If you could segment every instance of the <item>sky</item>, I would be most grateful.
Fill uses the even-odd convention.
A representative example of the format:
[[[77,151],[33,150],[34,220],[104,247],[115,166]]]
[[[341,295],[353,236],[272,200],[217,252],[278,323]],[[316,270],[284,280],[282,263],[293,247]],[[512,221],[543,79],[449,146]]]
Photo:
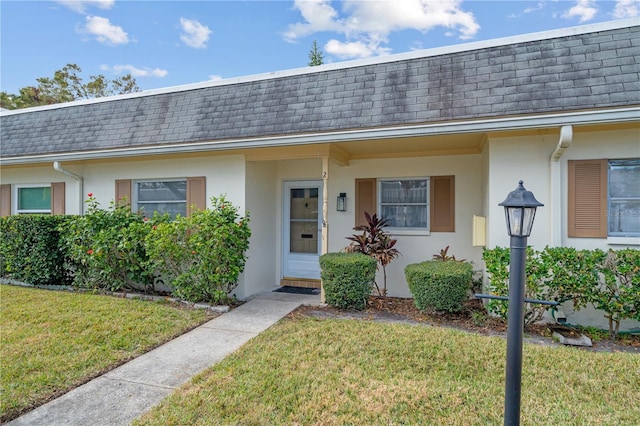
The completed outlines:
[[[550,0],[546,1],[470,0],[330,0],[230,1],[61,0],[57,1],[0,0],[0,90],[16,94],[20,88],[37,84],[38,77],[49,77],[69,63],[79,65],[84,82],[91,76],[100,74],[112,79],[131,73],[140,88],[144,90],[306,67],[309,61],[309,53],[314,40],[324,55],[324,64],[518,35],[640,16],[640,0]]]

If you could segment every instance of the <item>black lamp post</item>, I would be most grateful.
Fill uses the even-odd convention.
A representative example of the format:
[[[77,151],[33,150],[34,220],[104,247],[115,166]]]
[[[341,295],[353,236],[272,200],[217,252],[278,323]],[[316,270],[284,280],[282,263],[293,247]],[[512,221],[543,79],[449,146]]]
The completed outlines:
[[[530,234],[535,216],[536,208],[544,205],[536,200],[532,192],[526,190],[523,185],[523,181],[519,181],[518,187],[508,195],[506,199],[498,205],[504,206],[508,233],[510,237],[510,262],[507,343],[505,393],[504,425],[520,425],[520,418],[522,356],[524,317],[525,273],[527,238]]]

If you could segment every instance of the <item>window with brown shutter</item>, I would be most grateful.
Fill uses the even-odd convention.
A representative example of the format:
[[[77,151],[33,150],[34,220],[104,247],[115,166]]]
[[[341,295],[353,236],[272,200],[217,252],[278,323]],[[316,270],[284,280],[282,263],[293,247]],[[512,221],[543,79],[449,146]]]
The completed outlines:
[[[51,184],[51,214],[56,215],[65,215],[65,202],[66,198],[65,193],[65,182],[56,182]]]
[[[0,217],[11,216],[11,184],[2,184],[0,187]]]
[[[115,180],[115,202],[118,206],[123,204],[127,205],[131,205],[132,197],[131,199],[132,184],[130,179],[125,179],[121,180]]]
[[[139,180],[134,182],[128,179],[124,180],[116,180],[116,198],[118,205],[124,201],[136,211],[144,211],[146,215],[151,216],[156,211],[169,214],[173,217],[180,216],[190,216],[194,211],[206,209],[206,177],[188,177],[184,179],[177,179]]]
[[[607,220],[606,216],[607,200],[607,170],[608,162],[605,158],[600,160],[568,160],[568,237],[607,238]]]
[[[189,177],[187,180],[187,216],[191,216],[192,212],[198,210],[206,210],[206,177]]]
[[[433,176],[429,178],[414,179],[416,178],[404,179],[378,180],[374,178],[355,180],[355,220],[356,226],[364,224],[364,212],[383,214],[391,215],[390,227],[394,223],[403,223],[395,226],[401,227],[406,223],[407,228],[420,229],[429,227],[431,232],[455,232],[455,176]],[[398,213],[393,217],[394,212],[408,210],[412,213],[412,220],[403,217]],[[382,198],[377,200],[379,182],[381,186]],[[378,211],[378,202],[381,205],[383,212]],[[427,223],[427,207],[429,212],[429,218]],[[429,195],[427,200],[427,186]]]
[[[377,190],[377,182],[375,178],[368,178],[366,179],[356,179],[355,182],[356,186],[355,191],[355,226],[366,225],[364,213],[367,212],[372,215],[376,213],[377,209],[377,196],[376,198]]]
[[[455,197],[454,190],[455,176],[431,176],[430,181],[430,232],[455,232]]]

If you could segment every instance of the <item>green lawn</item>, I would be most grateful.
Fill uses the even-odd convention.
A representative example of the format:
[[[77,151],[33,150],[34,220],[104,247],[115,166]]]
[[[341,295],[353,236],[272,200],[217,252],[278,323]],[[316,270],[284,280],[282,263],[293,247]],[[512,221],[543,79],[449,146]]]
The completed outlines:
[[[141,354],[204,321],[212,316],[205,311],[181,308],[165,303],[156,303],[83,293],[58,292],[0,285],[0,419],[5,420],[58,394],[62,393],[112,367]]]
[[[356,320],[322,320],[300,317],[285,320],[251,341],[240,350],[193,380],[135,423],[139,425],[195,425],[228,424],[257,425],[367,425],[430,424],[441,425],[502,424],[506,341],[501,338],[476,335],[450,329],[396,324],[385,324]],[[523,425],[637,424],[640,414],[640,355],[625,353],[596,353],[573,348],[524,345],[522,415]]]

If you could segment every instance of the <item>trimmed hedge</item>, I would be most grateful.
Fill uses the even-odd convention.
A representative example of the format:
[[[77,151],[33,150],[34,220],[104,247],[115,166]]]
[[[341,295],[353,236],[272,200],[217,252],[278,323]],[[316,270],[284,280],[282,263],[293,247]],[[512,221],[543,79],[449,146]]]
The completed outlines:
[[[342,309],[350,309],[363,310],[372,291],[377,262],[374,258],[360,253],[328,253],[320,256],[321,276],[325,293],[325,300],[328,305]]]
[[[71,277],[66,267],[69,263],[69,253],[61,242],[62,234],[61,229],[66,228],[69,218],[65,216],[37,215],[16,215],[0,218],[0,233],[2,237],[0,241],[0,276],[17,280],[36,285],[70,285]]]
[[[459,312],[462,308],[472,284],[472,267],[469,263],[454,261],[427,261],[420,263],[408,265],[405,269],[405,276],[410,290],[414,298],[414,303],[419,310],[424,311],[431,309],[438,311]]]

